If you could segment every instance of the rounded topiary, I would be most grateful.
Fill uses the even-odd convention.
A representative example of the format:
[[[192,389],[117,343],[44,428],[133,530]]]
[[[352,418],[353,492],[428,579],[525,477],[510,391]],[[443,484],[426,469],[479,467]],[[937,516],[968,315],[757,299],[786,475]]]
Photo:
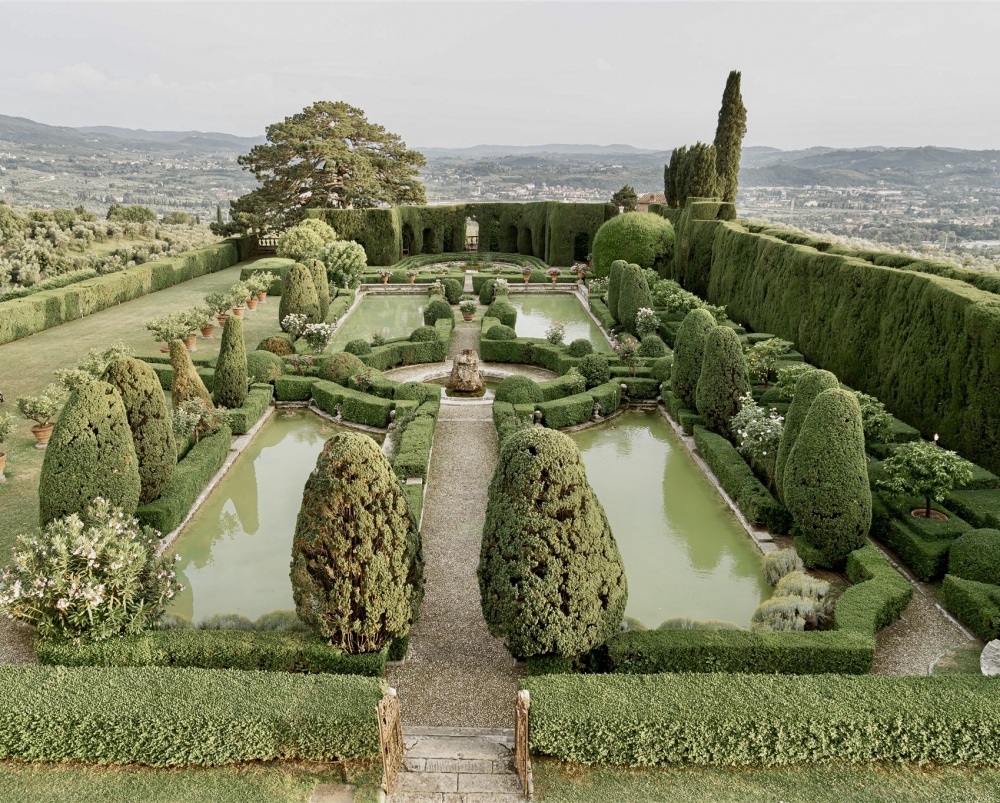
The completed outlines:
[[[567,347],[567,352],[569,356],[577,358],[583,357],[593,353],[593,346],[588,339],[574,339]]]
[[[327,441],[305,486],[292,544],[291,584],[298,617],[330,645],[349,654],[379,651],[396,638],[408,633],[413,605],[419,590],[420,538],[401,487],[380,447],[368,435],[342,431]]]
[[[147,362],[126,357],[112,363],[105,369],[102,379],[119,391],[125,409],[137,460],[141,486],[139,504],[146,504],[157,497],[172,475],[177,462],[177,451],[172,424],[172,418],[156,373]]]
[[[289,340],[283,337],[274,336],[263,339],[257,346],[257,351],[266,351],[281,357],[288,356],[294,353],[294,349]]]
[[[668,355],[657,359],[650,368],[650,373],[651,377],[661,383],[669,383],[672,373],[672,368],[674,359],[672,355]]]
[[[247,355],[247,368],[250,383],[271,383],[284,373],[284,361],[277,355],[267,350],[257,350]]]
[[[688,312],[677,331],[674,343],[674,358],[671,379],[671,390],[687,409],[697,410],[697,387],[701,374],[705,344],[708,334],[718,326],[712,315],[705,309],[696,309]]]
[[[850,552],[864,546],[871,525],[872,501],[864,449],[864,437],[860,407],[855,395],[838,387],[825,390],[815,397],[786,462],[784,484],[785,502],[793,518],[795,533],[821,554],[825,565],[835,566],[844,560]]]
[[[412,400],[420,402],[430,401],[440,396],[440,388],[436,386],[430,386],[418,381],[411,381],[402,383],[396,387],[393,396],[394,400]]]
[[[1000,585],[1000,529],[979,529],[966,532],[953,542],[949,550],[948,573],[962,579],[995,585]]]
[[[708,428],[727,438],[731,436],[730,420],[740,411],[743,397],[750,392],[750,382],[741,344],[734,330],[728,327],[718,326],[707,335],[701,372],[697,387],[696,398],[698,412],[705,417]]]
[[[464,291],[462,283],[457,279],[450,277],[445,277],[442,282],[444,288],[446,300],[452,305],[458,304],[462,296]]]
[[[247,356],[243,332],[243,320],[237,316],[229,316],[224,326],[218,359],[215,370],[213,386],[213,400],[215,405],[232,409],[242,407],[246,399],[249,383]]]
[[[433,342],[439,339],[435,326],[422,326],[417,328],[411,333],[409,338],[410,342]]]
[[[317,259],[311,259],[306,263],[315,287],[319,304],[319,312],[320,322],[325,321],[328,313],[331,301],[329,282],[324,263]]]
[[[368,341],[361,339],[352,339],[345,344],[343,351],[356,356],[364,356],[370,354],[372,349],[371,345]]]
[[[496,300],[491,303],[486,311],[485,316],[495,318],[499,320],[501,324],[513,328],[516,326],[517,310],[508,302],[501,300]]]
[[[785,418],[782,435],[776,458],[775,471],[775,489],[780,500],[784,501],[783,480],[784,469],[801,427],[815,398],[824,390],[840,387],[835,375],[827,371],[816,369],[803,374],[796,383],[793,398]]]
[[[595,234],[592,247],[595,276],[607,276],[612,262],[621,259],[645,268],[656,269],[667,262],[672,253],[674,241],[674,229],[671,223],[658,215],[638,212],[630,212],[612,218],[604,223]]]
[[[98,496],[123,511],[128,518],[135,513],[141,494],[141,478],[127,414],[121,397],[116,388],[104,381],[94,381],[83,384],[73,391],[59,416],[44,455],[39,484],[40,522],[42,527],[55,519],[72,514],[83,514]]]
[[[514,329],[508,326],[501,324],[495,324],[484,332],[482,336],[484,339],[502,341],[516,339],[517,335]]]
[[[325,379],[341,384],[345,384],[349,378],[364,369],[364,363],[355,355],[346,351],[333,353],[326,361],[321,372]]]
[[[423,312],[424,325],[433,326],[437,320],[444,319],[450,319],[454,320],[454,311],[445,299],[440,297],[434,297],[428,303]]]
[[[603,508],[589,484],[580,454],[570,437],[549,428],[533,427],[515,431],[504,440],[490,486],[478,573],[483,613],[492,635],[504,638],[511,653],[519,658],[545,654],[578,656],[606,642],[619,631],[627,600],[627,584],[622,560]]]
[[[607,357],[601,354],[593,353],[582,358],[577,368],[585,380],[587,390],[610,381],[610,366]]]
[[[295,263],[288,270],[284,279],[279,307],[279,323],[283,331],[288,331],[284,323],[287,316],[292,314],[305,316],[308,323],[318,323],[322,322],[318,292],[312,277],[311,270],[301,263]]]
[[[494,288],[496,279],[492,277],[485,280],[481,286],[479,294],[479,301],[483,306],[488,305],[494,300]]]
[[[617,314],[616,318],[625,330],[634,334],[638,333],[637,322],[637,316],[640,309],[653,307],[653,302],[647,280],[641,268],[635,264],[629,264],[622,270],[619,294],[617,304]]]
[[[172,407],[177,410],[185,401],[192,399],[199,399],[209,408],[213,407],[212,398],[201,377],[197,372],[183,341],[177,340],[170,343],[170,360],[173,373],[172,388]]]
[[[608,272],[608,286],[606,298],[606,304],[613,318],[618,322],[618,302],[621,286],[622,273],[627,267],[629,263],[623,259],[616,259],[610,264]]]
[[[647,334],[641,341],[638,351],[638,356],[648,359],[655,359],[663,357],[667,353],[667,349],[663,340],[657,334]]]
[[[513,375],[505,378],[498,385],[494,395],[495,401],[516,404],[537,404],[544,400],[543,392],[537,383],[527,377],[519,375]]]

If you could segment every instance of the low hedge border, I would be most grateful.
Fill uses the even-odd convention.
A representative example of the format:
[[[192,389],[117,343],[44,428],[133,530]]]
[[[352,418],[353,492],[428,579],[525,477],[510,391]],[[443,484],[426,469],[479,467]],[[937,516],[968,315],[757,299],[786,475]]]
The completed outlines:
[[[400,439],[397,451],[393,454],[392,461],[393,470],[400,479],[419,478],[426,482],[431,449],[436,423],[435,417],[428,415],[424,415],[415,418],[407,424]]]
[[[942,584],[943,601],[945,608],[975,633],[978,637],[987,642],[1000,637],[1000,586],[963,579],[947,573]]]
[[[224,427],[217,432],[200,440],[177,465],[170,479],[158,498],[138,508],[136,515],[139,521],[165,534],[171,532],[181,524],[208,483],[224,464],[229,453],[232,437],[228,427]]]
[[[591,295],[588,301],[590,310],[598,320],[601,326],[604,330],[609,332],[616,326],[616,322],[611,313],[603,297],[595,296]]]
[[[631,676],[555,675],[529,678],[520,684],[531,692],[530,747],[533,752],[584,764],[612,764],[634,766],[681,764],[724,766],[764,766],[833,761],[850,762],[903,761],[923,764],[999,766],[1000,758],[1000,682],[996,678],[969,676],[934,677],[719,675],[664,674]]]
[[[342,405],[342,415],[344,420],[378,428],[387,428],[390,419],[389,415],[394,406],[392,401],[347,388],[330,381],[318,380],[312,385],[312,398],[318,408],[331,415],[336,415],[336,407],[338,403]]]
[[[379,756],[379,742],[374,707],[384,693],[384,682],[377,678],[155,667],[80,667],[9,665],[0,667],[0,694],[6,703],[0,708],[0,756],[9,759],[168,766],[211,766],[250,761],[287,760],[329,761],[347,758],[373,758]]]
[[[246,434],[257,422],[271,403],[274,390],[273,386],[267,383],[256,383],[251,385],[243,406],[228,410],[229,426],[234,435]]]
[[[993,489],[965,490],[953,491],[947,499],[948,508],[953,510],[976,528],[989,528],[996,529],[1000,528],[1000,491]]]
[[[941,578],[946,573],[949,549],[953,541],[972,528],[968,523],[951,511],[935,503],[931,506],[949,516],[947,521],[926,520],[909,515],[912,509],[923,507],[925,502],[915,497],[900,497],[882,494],[873,494],[872,535],[892,549],[920,580],[929,581]]]
[[[297,673],[320,673],[380,677],[385,674],[386,652],[349,655],[334,649],[313,634],[302,632],[263,632],[240,630],[209,630],[181,629],[176,630],[155,630],[93,642],[35,639],[35,653],[40,664],[68,666],[99,666],[108,667],[149,666],[250,670]]]
[[[595,387],[588,391],[536,404],[532,407],[541,411],[543,423],[549,428],[558,429],[582,424],[591,420],[595,401],[600,405],[603,417],[609,415],[618,409],[621,402],[621,388],[617,382],[609,382]]]

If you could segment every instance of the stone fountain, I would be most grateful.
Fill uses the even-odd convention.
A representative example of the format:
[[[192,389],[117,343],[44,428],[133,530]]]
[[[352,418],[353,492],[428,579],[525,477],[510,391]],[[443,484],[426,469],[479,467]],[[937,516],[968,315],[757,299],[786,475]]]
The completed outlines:
[[[486,386],[480,370],[478,353],[472,349],[464,349],[454,360],[451,374],[445,387],[451,392],[470,396],[481,396],[485,394]]]

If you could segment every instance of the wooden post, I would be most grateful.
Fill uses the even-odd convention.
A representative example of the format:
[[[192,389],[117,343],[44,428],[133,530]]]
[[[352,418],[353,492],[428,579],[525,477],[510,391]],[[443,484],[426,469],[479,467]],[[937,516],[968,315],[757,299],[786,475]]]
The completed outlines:
[[[384,771],[383,786],[387,795],[391,794],[396,775],[403,761],[404,747],[401,725],[400,705],[396,690],[390,687],[381,701],[377,704],[376,709],[382,758]]]
[[[522,790],[525,797],[530,799],[532,795],[531,763],[529,745],[529,728],[530,692],[526,690],[519,690],[515,710],[515,767],[522,784]]]

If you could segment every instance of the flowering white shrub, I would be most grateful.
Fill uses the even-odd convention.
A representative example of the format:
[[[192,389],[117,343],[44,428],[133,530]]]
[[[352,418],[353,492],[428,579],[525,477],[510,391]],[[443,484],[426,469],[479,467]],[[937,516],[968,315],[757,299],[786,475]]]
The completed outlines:
[[[509,294],[509,283],[507,279],[501,278],[496,278],[493,286],[494,294],[494,298],[501,295],[505,296]]]
[[[303,336],[306,328],[310,324],[307,315],[293,313],[285,316],[281,323],[282,329],[290,334],[295,339]]]
[[[769,488],[773,485],[777,453],[783,431],[783,417],[773,410],[767,410],[754,402],[751,394],[747,393],[742,399],[740,411],[731,420],[731,427],[738,451],[749,459],[751,465],[764,471],[768,479]]]
[[[558,321],[554,321],[546,328],[545,337],[547,342],[553,345],[559,345],[563,343],[566,327],[565,323]]]
[[[100,640],[119,634],[136,633],[148,628],[163,612],[169,601],[182,589],[168,560],[156,557],[155,550],[159,543],[159,533],[144,527],[99,497],[87,511],[84,520],[75,514],[53,521],[37,537],[19,536],[12,564],[0,574],[0,608],[9,616],[37,626],[39,636],[46,638],[86,638]]]
[[[638,310],[636,316],[636,323],[637,333],[641,339],[648,334],[657,332],[659,325],[659,318],[653,309],[643,307]]]
[[[334,334],[335,325],[327,323],[318,323],[314,324],[307,324],[302,331],[302,335],[306,340],[311,348],[316,352],[321,352],[326,349]]]

